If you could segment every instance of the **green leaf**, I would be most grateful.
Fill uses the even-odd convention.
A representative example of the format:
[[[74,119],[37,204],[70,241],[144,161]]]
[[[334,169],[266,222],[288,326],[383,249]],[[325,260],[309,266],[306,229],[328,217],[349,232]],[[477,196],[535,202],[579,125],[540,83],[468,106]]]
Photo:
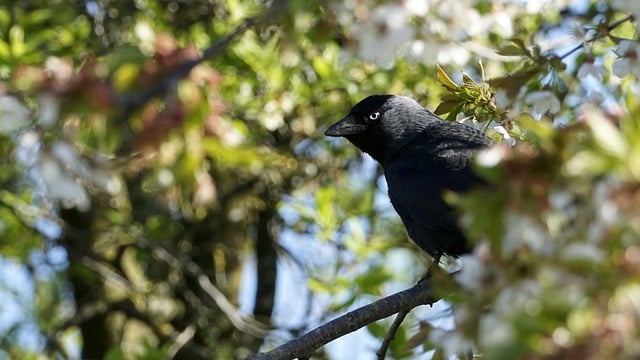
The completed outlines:
[[[321,57],[316,57],[312,60],[312,64],[314,69],[321,79],[322,78],[329,78],[332,72],[332,68],[329,63],[328,63]]]
[[[318,215],[317,222],[319,226],[328,231],[335,228],[337,224],[337,219],[334,206],[335,200],[337,193],[334,187],[326,187],[319,189],[316,193],[316,202]]]
[[[550,142],[556,131],[549,122],[539,121],[535,120],[530,113],[521,113],[514,117],[513,121],[514,127],[512,131],[511,130],[512,135],[517,136],[524,141],[538,145],[551,143]]]
[[[522,39],[513,37],[515,38],[511,38],[510,41],[511,41],[518,47],[522,49],[526,49],[526,45]]]
[[[107,353],[104,358],[104,360],[125,360],[124,353],[121,347],[114,346]]]
[[[567,161],[565,163],[563,167],[563,172],[570,176],[594,176],[607,173],[614,167],[614,164],[609,157],[602,156],[602,153],[591,150],[583,150],[578,152]]]
[[[386,281],[390,280],[392,277],[386,269],[382,267],[373,267],[366,272],[354,279],[355,283],[357,283],[359,288],[361,288],[363,292],[371,294],[380,294],[380,285]]]
[[[464,106],[464,104],[465,103],[461,102],[459,104],[450,111],[448,116],[447,116],[446,120],[451,121],[455,121],[457,117],[457,116],[462,110]]]
[[[625,158],[629,147],[627,142],[617,127],[613,124],[611,120],[605,118],[604,114],[598,109],[592,106],[589,106],[584,109],[585,120],[587,124],[591,129],[595,140],[602,150],[609,154],[614,156],[620,159]]]
[[[440,65],[436,65],[436,71],[437,79],[439,83],[450,91],[458,91],[460,87],[448,76],[444,70]]]
[[[10,29],[9,36],[9,41],[11,54],[15,57],[18,58],[24,54],[26,47],[24,41],[24,31],[20,26],[15,25]]]
[[[522,86],[524,85],[531,79],[538,74],[540,69],[536,66],[533,66],[510,73],[506,75],[487,80],[486,82],[494,88],[498,88],[505,89],[510,97],[516,96]]]
[[[477,82],[467,74],[463,72],[462,74],[463,78],[463,84],[468,88],[473,88],[478,86]]]
[[[507,45],[500,48],[496,51],[497,54],[507,56],[523,56],[527,54],[526,50],[522,48],[515,45]]]
[[[3,41],[4,40],[0,39],[0,59],[5,59],[3,60],[8,61],[11,57],[11,51],[8,43]]]
[[[459,98],[455,100],[450,100],[442,101],[433,112],[438,115],[443,115],[449,113],[455,109],[460,107],[461,103],[462,103]]]

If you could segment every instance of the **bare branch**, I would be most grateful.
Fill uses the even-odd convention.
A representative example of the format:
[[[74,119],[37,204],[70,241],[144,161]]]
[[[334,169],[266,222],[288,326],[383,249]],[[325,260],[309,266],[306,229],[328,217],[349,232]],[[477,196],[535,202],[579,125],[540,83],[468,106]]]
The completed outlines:
[[[239,330],[257,337],[263,337],[267,335],[269,330],[268,326],[250,317],[243,316],[233,304],[210,280],[205,274],[203,270],[192,260],[185,256],[179,258],[163,247],[141,238],[137,242],[143,248],[150,249],[157,258],[165,262],[170,266],[176,269],[181,269],[192,276],[196,278],[200,287],[216,304],[219,308],[228,318],[234,326]]]
[[[137,93],[120,94],[118,97],[118,103],[123,106],[124,112],[121,116],[122,119],[126,119],[137,109],[141,107],[152,99],[158,96],[169,93],[176,85],[180,80],[188,76],[191,71],[198,65],[219,55],[230,46],[233,41],[248,30],[273,20],[285,11],[288,1],[286,0],[274,0],[268,8],[260,14],[252,17],[248,17],[234,29],[229,33],[205,49],[204,49],[200,58],[187,60],[160,81],[154,86],[143,92]]]
[[[575,52],[585,47],[585,44],[594,42],[595,41],[604,35],[608,35],[608,32],[613,30],[624,23],[630,21],[634,21],[634,15],[630,15],[613,23],[608,25],[606,33],[602,31],[598,31],[595,35],[588,39],[582,42],[581,43],[565,53],[559,56],[560,59],[564,59]]]
[[[388,331],[380,347],[376,353],[378,359],[385,359],[390,344],[394,339],[397,331],[407,315],[411,309],[404,309],[398,313],[394,321]],[[427,271],[423,278],[420,282],[426,278],[430,278],[432,274],[435,269],[440,269],[438,265],[442,256],[442,253],[437,253],[434,257]]]
[[[397,314],[395,319],[387,333],[380,347],[376,353],[378,359],[384,360],[390,344],[394,339],[398,329],[408,313],[409,313],[409,310],[402,310]]]
[[[107,281],[109,281],[127,291],[132,293],[141,294],[141,292],[134,287],[128,279],[119,274],[102,261],[95,260],[94,258],[87,256],[82,256],[81,261],[86,267],[94,271]]]
[[[235,327],[239,330],[262,338],[268,334],[268,327],[252,318],[248,317],[243,317],[236,308],[216,286],[210,281],[208,277],[203,274],[198,275],[198,281],[201,287],[216,303],[220,309],[224,312]]]
[[[196,331],[196,327],[192,324],[185,328],[182,332],[175,337],[175,341],[173,345],[169,349],[167,352],[168,359],[173,359],[180,349],[189,342],[194,336]]]
[[[303,358],[308,358],[315,350],[331,341],[361,328],[369,324],[402,311],[408,311],[420,305],[431,304],[438,300],[431,294],[429,279],[425,278],[411,288],[391,295],[359,308],[343,315],[321,326],[270,351],[253,355],[250,360],[269,360]]]

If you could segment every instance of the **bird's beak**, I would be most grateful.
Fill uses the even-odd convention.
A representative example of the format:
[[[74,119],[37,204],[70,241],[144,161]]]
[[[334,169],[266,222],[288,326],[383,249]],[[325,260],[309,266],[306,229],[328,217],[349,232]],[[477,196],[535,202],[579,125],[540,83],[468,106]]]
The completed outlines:
[[[353,115],[349,115],[344,118],[331,126],[325,131],[325,135],[330,136],[341,136],[354,135],[362,133],[368,128],[365,124],[359,123]]]

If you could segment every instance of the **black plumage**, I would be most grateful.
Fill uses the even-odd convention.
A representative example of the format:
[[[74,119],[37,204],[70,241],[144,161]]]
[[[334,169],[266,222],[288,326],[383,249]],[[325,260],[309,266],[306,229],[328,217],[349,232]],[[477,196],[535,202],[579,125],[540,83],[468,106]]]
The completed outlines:
[[[479,130],[459,123],[444,121],[411,98],[392,95],[371,95],[355,105],[348,115],[327,129],[325,134],[329,136],[343,136],[382,165],[388,185],[391,203],[400,216],[409,235],[417,245],[432,256],[449,255],[458,256],[469,251],[468,242],[457,224],[454,211],[442,198],[443,193],[448,190],[463,192],[482,183],[481,179],[473,173],[469,161],[474,151],[488,146],[493,142]]]

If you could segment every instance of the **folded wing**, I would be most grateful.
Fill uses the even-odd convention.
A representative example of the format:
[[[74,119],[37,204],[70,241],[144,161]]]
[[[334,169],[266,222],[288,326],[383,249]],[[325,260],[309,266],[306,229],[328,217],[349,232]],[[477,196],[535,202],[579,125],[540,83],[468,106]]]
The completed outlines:
[[[462,124],[442,122],[431,126],[411,142],[395,153],[385,164],[385,176],[387,180],[391,202],[401,218],[410,236],[417,245],[431,255],[435,255],[439,252],[450,255],[458,256],[468,251],[468,242],[457,224],[454,211],[442,198],[442,194],[448,190],[463,192],[482,183],[481,179],[472,172],[469,161],[473,151],[490,145],[491,141],[482,132]]]

